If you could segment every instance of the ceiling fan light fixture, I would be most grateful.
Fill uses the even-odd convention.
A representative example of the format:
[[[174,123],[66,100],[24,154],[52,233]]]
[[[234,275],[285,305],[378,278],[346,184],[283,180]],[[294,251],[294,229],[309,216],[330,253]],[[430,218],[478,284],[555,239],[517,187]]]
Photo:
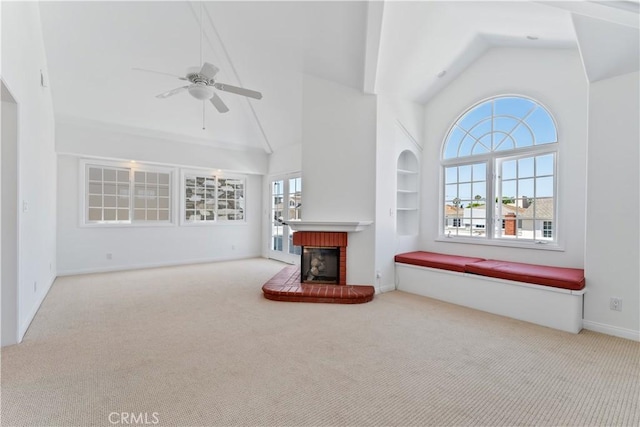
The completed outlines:
[[[212,87],[202,84],[192,84],[188,89],[190,94],[197,99],[202,100],[212,99],[214,93]]]

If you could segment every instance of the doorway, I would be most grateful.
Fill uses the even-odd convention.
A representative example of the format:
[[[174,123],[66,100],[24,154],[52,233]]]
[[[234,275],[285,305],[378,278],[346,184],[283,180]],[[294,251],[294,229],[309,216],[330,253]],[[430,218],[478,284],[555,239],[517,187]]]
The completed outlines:
[[[1,346],[15,344],[19,341],[18,302],[19,295],[18,290],[19,279],[18,268],[18,129],[18,104],[3,81],[0,81],[1,117],[1,140],[0,163],[1,204],[0,210],[1,236],[0,258],[1,272],[1,321],[0,342]]]
[[[287,224],[293,221],[301,221],[302,194],[302,182],[299,174],[292,174],[285,176],[272,178],[270,181],[270,216],[269,257],[278,260],[289,263],[296,264],[300,264],[301,248],[298,246],[294,246],[292,240],[293,232]]]

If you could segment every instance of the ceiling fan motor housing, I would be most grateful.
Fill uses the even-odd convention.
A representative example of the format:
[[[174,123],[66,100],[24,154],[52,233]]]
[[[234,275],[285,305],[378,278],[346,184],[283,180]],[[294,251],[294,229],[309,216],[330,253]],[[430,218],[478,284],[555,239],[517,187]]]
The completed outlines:
[[[206,100],[212,98],[214,94],[213,88],[209,86],[203,82],[197,82],[188,87],[188,91],[191,95],[197,99],[202,100]]]

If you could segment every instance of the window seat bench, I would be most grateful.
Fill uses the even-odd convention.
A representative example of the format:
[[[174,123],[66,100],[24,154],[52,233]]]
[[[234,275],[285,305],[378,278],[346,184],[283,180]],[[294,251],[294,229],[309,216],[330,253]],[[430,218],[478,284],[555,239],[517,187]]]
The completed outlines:
[[[547,266],[444,254],[420,251],[395,255],[397,289],[533,323],[577,334],[582,329],[583,299],[585,284],[584,271],[580,269]]]

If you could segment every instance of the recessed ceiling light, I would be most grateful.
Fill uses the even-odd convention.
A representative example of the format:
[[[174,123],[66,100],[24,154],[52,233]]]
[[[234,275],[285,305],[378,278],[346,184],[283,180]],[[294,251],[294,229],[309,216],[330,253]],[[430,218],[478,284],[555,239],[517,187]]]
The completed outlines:
[[[527,35],[526,38],[530,40],[537,40],[540,38],[537,36],[531,35]]]
[[[446,76],[446,70],[441,70],[443,71],[440,71],[437,75],[438,78],[442,78],[445,74]]]

